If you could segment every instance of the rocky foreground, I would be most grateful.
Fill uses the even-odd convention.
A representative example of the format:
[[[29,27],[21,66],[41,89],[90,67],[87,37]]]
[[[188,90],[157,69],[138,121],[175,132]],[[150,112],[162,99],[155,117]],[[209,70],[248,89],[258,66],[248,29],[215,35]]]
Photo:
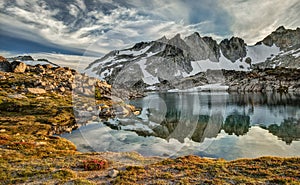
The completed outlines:
[[[298,184],[300,177],[300,158],[282,158],[268,157],[256,159],[243,159],[235,161],[227,161],[220,159],[205,159],[194,156],[188,156],[175,159],[145,158],[136,153],[114,153],[110,152],[92,153],[81,153],[76,150],[76,146],[69,141],[53,134],[69,132],[84,124],[88,124],[87,120],[96,120],[118,115],[138,114],[138,110],[131,106],[126,104],[112,94],[111,86],[101,81],[85,76],[71,69],[46,65],[29,66],[21,62],[8,63],[3,57],[0,66],[0,122],[0,184],[178,184]]]

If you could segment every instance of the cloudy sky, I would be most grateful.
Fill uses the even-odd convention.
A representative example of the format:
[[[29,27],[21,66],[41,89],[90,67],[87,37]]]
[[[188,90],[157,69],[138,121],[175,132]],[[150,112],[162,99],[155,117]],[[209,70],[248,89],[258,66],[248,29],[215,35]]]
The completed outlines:
[[[170,38],[179,32],[184,36],[197,31],[202,36],[211,36],[219,41],[225,38],[229,38],[234,35],[245,39],[246,43],[253,44],[262,39],[278,27],[282,25],[288,28],[300,27],[300,0],[294,0],[212,0],[91,0],[66,0],[62,1],[50,0],[1,0],[0,5],[0,54],[15,53],[55,53],[86,56],[100,56],[114,49],[120,49],[132,45],[137,42],[155,40],[165,35]]]

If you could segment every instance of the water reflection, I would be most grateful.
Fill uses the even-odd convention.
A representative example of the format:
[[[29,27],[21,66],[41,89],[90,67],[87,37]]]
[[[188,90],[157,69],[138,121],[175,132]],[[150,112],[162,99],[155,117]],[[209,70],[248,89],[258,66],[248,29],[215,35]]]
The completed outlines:
[[[258,94],[260,93],[240,94],[190,92],[188,93],[152,93],[145,97],[131,102],[133,105],[143,108],[140,115],[127,118],[119,118],[105,122],[100,122],[91,123],[69,134],[63,136],[75,143],[77,147],[80,151],[112,151],[119,152],[136,151],[146,156],[178,156],[191,154],[209,157],[218,157],[230,160],[240,158],[250,158],[268,155],[279,156],[299,156],[300,150],[300,97],[293,94]]]
[[[288,144],[300,139],[300,97],[293,94],[278,94],[280,93],[264,94],[257,93],[241,94],[213,93],[154,93],[144,98],[129,102],[142,109],[141,116],[122,119],[118,119],[113,122],[105,122],[106,125],[114,129],[119,129],[133,131],[142,136],[154,136],[168,140],[172,138],[184,143],[185,137],[197,142],[203,142],[205,138],[215,138],[223,129],[226,134],[240,136],[247,134],[252,126],[257,125],[273,134]]]

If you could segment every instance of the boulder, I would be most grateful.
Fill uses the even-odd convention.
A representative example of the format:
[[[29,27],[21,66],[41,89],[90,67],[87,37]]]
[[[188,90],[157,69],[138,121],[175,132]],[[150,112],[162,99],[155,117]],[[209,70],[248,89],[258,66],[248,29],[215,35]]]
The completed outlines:
[[[27,97],[21,94],[12,94],[7,96],[10,98],[15,99],[27,99]]]
[[[60,88],[59,86],[59,91],[61,92],[65,92],[66,88],[65,90],[65,87],[61,86]]]
[[[118,170],[114,169],[113,169],[109,171],[108,174],[109,177],[114,178],[118,176],[119,172]]]
[[[6,77],[2,75],[0,75],[0,80],[6,80]]]
[[[12,71],[12,67],[10,63],[6,60],[7,59],[1,56],[0,57],[0,71],[7,72],[11,72]]]
[[[25,71],[27,67],[27,65],[25,63],[17,61],[15,61],[11,63],[12,69],[13,72],[17,73],[21,73],[25,72]]]

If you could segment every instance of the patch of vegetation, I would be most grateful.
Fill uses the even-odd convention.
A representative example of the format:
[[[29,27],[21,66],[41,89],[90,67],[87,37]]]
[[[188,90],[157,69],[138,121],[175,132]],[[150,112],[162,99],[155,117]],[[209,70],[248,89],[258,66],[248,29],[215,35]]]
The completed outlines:
[[[228,184],[273,184],[271,183],[280,184],[299,184],[300,176],[299,170],[300,168],[300,158],[288,158],[266,157],[255,159],[244,159],[233,161],[227,161],[220,159],[206,159],[195,156],[187,156],[174,159],[167,159],[158,163],[142,167],[127,167],[125,171],[121,172],[119,177],[115,181],[116,184],[141,184],[145,182],[151,182],[151,184]]]

